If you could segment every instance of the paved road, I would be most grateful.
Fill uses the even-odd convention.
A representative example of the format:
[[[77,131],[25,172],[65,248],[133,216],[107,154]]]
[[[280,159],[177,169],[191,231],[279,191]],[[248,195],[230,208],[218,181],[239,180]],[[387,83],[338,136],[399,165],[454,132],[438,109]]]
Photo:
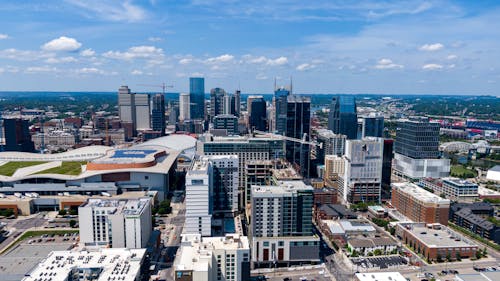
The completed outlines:
[[[287,277],[294,281],[300,281],[303,277],[307,280],[326,281],[330,281],[335,279],[331,279],[327,271],[323,269],[302,269],[296,270],[291,271],[287,270],[283,271],[268,273],[263,274],[268,278],[267,281],[283,281],[283,279]]]
[[[165,225],[166,227],[162,234],[164,242],[165,248],[163,254],[166,261],[167,274],[171,279],[168,280],[174,280],[174,271],[172,265],[177,251],[180,245],[181,241],[181,236],[185,220],[185,205],[182,201],[181,203],[172,203],[173,212],[165,220]]]
[[[38,213],[38,214],[31,216],[27,218],[18,218],[14,220],[4,220],[7,224],[7,229],[13,231],[0,245],[0,252],[10,243],[17,237],[23,233],[28,229],[35,227],[40,227],[44,225],[48,220],[44,218],[46,213]]]

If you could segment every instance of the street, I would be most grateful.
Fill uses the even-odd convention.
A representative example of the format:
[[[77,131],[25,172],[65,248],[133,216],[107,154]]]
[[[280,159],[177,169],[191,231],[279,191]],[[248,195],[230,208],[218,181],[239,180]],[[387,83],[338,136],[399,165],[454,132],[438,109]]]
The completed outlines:
[[[0,243],[0,251],[1,251],[14,240],[28,229],[36,227],[40,227],[44,225],[47,221],[45,217],[45,213],[43,212],[24,218],[25,217],[14,219],[2,219],[2,222],[6,223],[6,229],[11,231],[10,235],[5,240]]]

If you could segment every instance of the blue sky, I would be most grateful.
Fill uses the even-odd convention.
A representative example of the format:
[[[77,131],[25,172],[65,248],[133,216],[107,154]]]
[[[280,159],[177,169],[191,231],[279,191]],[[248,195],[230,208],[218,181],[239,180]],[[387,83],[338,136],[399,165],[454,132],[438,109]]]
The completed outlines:
[[[110,91],[114,91],[122,84],[127,84],[135,91],[154,91],[159,89],[139,84],[173,84],[176,92],[187,91],[189,76],[205,76],[207,89],[218,86],[232,92],[239,86],[244,93],[272,92],[275,76],[280,84],[285,84],[292,75],[296,93],[374,93],[405,94],[422,93],[485,94],[500,95],[500,4],[495,1],[411,1],[368,0],[348,1],[259,0],[253,1],[219,0],[152,0],[148,1],[88,0],[19,1],[15,0],[1,0],[0,12],[0,90]]]

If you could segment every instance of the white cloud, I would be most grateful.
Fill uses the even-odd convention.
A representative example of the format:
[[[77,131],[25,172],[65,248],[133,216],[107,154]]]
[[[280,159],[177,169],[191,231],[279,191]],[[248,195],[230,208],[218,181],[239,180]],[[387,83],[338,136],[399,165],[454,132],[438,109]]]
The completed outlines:
[[[69,56],[71,57],[63,57],[59,58],[53,57],[46,59],[45,62],[50,64],[65,63],[75,62],[78,60],[73,57]]]
[[[432,63],[430,64],[426,64],[422,66],[422,69],[425,70],[438,70],[443,68],[443,66],[439,64],[436,64]]]
[[[0,40],[8,39],[10,37],[6,34],[0,34]]]
[[[190,77],[204,77],[205,75],[203,73],[199,72],[194,72],[190,74]]]
[[[457,59],[459,57],[457,55],[451,54],[453,55],[448,55],[446,58],[446,59],[451,60]]]
[[[153,46],[136,46],[129,48],[126,52],[114,51],[109,51],[103,54],[104,57],[109,58],[122,60],[145,59],[162,59],[164,56],[162,48],[157,48]]]
[[[144,73],[142,71],[135,69],[137,70],[134,70],[130,73],[133,75],[141,75]]]
[[[77,68],[76,73],[81,74],[104,74],[106,73],[102,70],[97,68],[91,67],[90,68],[84,67],[85,68],[78,69]]]
[[[232,61],[234,58],[234,56],[229,54],[224,54],[217,57],[212,57],[207,59],[206,62],[207,63],[219,63]]]
[[[288,61],[287,57],[282,56],[275,59],[267,59],[269,60],[265,63],[268,65],[273,66],[278,66],[283,65],[288,63]]]
[[[88,49],[86,49],[80,52],[80,55],[84,57],[90,57],[95,55],[95,51],[90,48]]]
[[[41,48],[46,51],[75,51],[79,49],[82,45],[81,43],[76,40],[76,39],[64,36],[52,40],[44,44]]]
[[[296,70],[300,71],[304,71],[312,69],[316,67],[315,65],[307,63],[305,63],[298,65],[296,68]]]
[[[436,51],[440,50],[444,48],[444,45],[440,43],[436,43],[432,44],[425,44],[420,47],[419,50],[424,51],[430,51],[428,52]]]
[[[38,73],[43,73],[56,72],[58,68],[46,66],[35,66],[33,67],[27,67],[25,71],[25,73],[33,74]]]
[[[404,68],[404,66],[399,64],[395,64],[391,59],[383,58],[379,60],[375,66],[376,69],[400,69]]]
[[[164,40],[160,37],[150,37],[149,36],[148,41],[154,42],[158,42]]]
[[[256,79],[259,80],[267,80],[268,78],[265,74],[261,73],[259,73],[256,75]]]
[[[191,58],[184,58],[180,60],[179,59],[179,64],[186,65],[192,62],[194,60]]]
[[[269,60],[264,56],[254,57],[250,55],[246,55],[242,57],[246,62],[254,64],[260,64],[265,63]]]
[[[130,0],[67,0],[65,1],[77,7],[90,12],[89,14],[85,14],[90,17],[96,15],[101,18],[105,20],[117,21],[136,22],[141,21],[147,18],[148,14],[144,9],[137,5],[132,4]]]

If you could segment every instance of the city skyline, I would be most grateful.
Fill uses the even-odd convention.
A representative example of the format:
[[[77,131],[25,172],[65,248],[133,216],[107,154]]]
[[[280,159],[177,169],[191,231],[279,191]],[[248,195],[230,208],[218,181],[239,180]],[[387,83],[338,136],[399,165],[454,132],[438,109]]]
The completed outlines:
[[[23,2],[5,1],[0,7],[4,15],[0,21],[0,91],[44,90],[53,91],[114,91],[118,85],[128,84],[134,91],[160,91],[156,88],[139,84],[173,84],[173,92],[189,92],[188,77],[203,76],[206,80],[206,89],[221,87],[230,92],[240,88],[245,93],[269,93],[273,90],[274,78],[278,78],[278,86],[288,84],[289,77],[293,77],[295,93],[305,93],[460,94],[478,94],[499,95],[495,87],[500,81],[497,49],[500,44],[497,34],[500,6],[493,1],[474,3],[459,1],[409,1],[404,3],[369,1],[317,1],[313,4],[304,5],[298,1],[259,1],[248,3],[232,1],[93,1],[67,0],[47,3],[40,1]]]

